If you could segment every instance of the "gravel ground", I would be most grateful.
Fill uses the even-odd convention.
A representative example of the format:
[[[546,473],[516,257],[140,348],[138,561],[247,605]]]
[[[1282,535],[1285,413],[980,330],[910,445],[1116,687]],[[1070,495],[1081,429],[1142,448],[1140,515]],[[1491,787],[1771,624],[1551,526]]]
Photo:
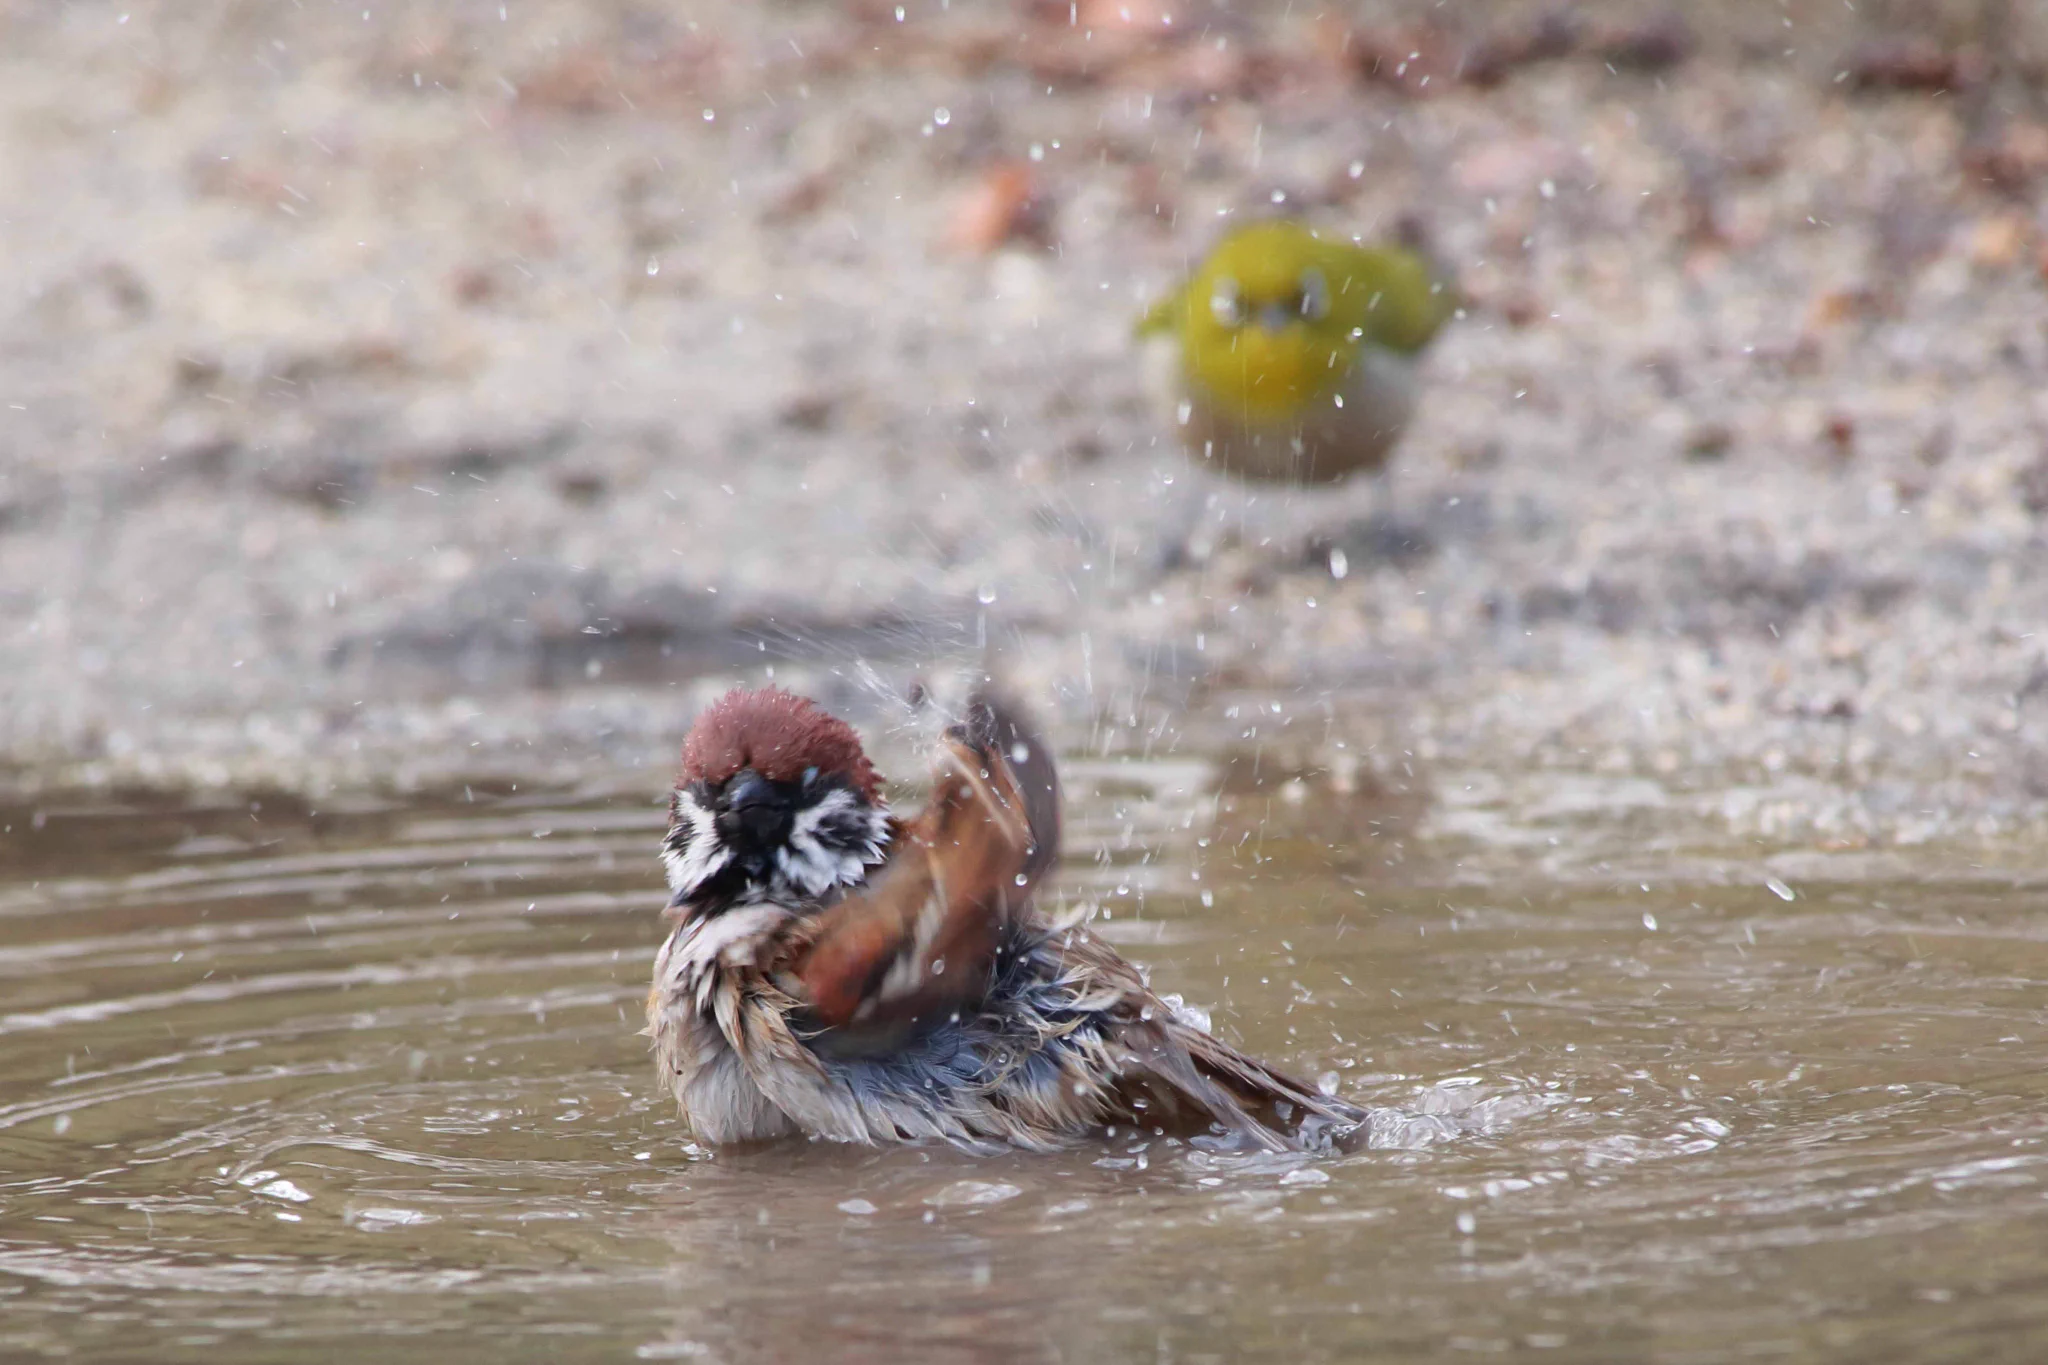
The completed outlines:
[[[1686,820],[1745,835],[1839,847],[2041,832],[2048,803],[2048,400],[2047,23],[2023,6],[1733,3],[1685,20],[1639,5],[1433,7],[985,2],[827,5],[62,3],[0,5],[0,250],[10,286],[0,304],[0,762],[12,787],[347,790],[654,779],[704,694],[766,670],[870,716],[874,691],[993,661],[1080,752],[1283,750],[1267,771],[1341,787],[1484,774],[1525,795],[1575,772],[1681,795]],[[1129,332],[1135,313],[1230,221],[1279,201],[1323,224],[1379,234],[1418,222],[1460,279],[1468,307],[1429,357],[1429,395],[1388,480],[1319,491],[1245,490],[1188,464],[1147,402]]]

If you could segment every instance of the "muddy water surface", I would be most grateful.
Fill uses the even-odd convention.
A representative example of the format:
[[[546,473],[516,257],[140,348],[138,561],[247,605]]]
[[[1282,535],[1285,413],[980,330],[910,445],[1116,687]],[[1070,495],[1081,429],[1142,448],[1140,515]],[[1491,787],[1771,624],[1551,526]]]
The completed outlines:
[[[1510,1360],[2035,1361],[2048,1351],[2048,948],[2042,891],[1981,880],[1765,885],[1517,879],[1507,858],[1483,878],[1369,827],[1335,859],[1318,839],[1256,838],[1141,794],[1178,779],[1142,774],[1080,790],[1065,896],[1100,903],[1100,928],[1247,1045],[1395,1113],[1381,1148],[1340,1159],[1222,1157],[1128,1137],[1049,1158],[792,1145],[715,1157],[689,1146],[653,1086],[637,1016],[657,928],[659,807],[639,799],[482,798],[437,809],[7,810],[0,842],[0,1358],[183,1359],[592,1359],[970,1361],[1400,1360],[1463,1353]]]

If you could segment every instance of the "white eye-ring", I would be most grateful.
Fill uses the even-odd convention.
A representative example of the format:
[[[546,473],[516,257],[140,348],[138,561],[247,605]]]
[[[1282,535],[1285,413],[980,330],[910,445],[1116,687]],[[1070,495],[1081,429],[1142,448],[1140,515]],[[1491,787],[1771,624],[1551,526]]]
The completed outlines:
[[[1234,328],[1242,325],[1248,319],[1239,284],[1233,277],[1223,276],[1215,281],[1209,301],[1212,316],[1219,325]]]
[[[1331,304],[1329,286],[1323,273],[1317,268],[1311,267],[1303,271],[1299,282],[1301,315],[1312,320],[1320,320],[1329,314]]]

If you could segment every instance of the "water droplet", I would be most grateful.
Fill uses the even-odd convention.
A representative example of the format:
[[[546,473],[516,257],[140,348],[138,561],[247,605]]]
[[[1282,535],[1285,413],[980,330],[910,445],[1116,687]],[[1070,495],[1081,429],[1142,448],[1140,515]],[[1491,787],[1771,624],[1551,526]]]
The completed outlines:
[[[1286,202],[1286,194],[1284,190],[1276,189],[1271,192],[1270,197],[1271,202],[1275,204],[1282,204]]]
[[[895,7],[894,12],[895,20],[900,23],[905,21],[906,15],[906,8],[900,5]]]
[[[1344,406],[1344,399],[1342,394],[1334,394],[1333,400],[1336,407],[1341,408]]]
[[[1178,423],[1183,426],[1188,425],[1192,416],[1192,402],[1183,399],[1178,405],[1176,411]]]
[[[658,276],[660,269],[660,263],[658,257],[650,255],[646,263],[646,274],[650,277]]]
[[[1476,1218],[1470,1210],[1462,1211],[1457,1215],[1456,1224],[1458,1230],[1462,1235],[1471,1236],[1476,1230]]]
[[[1330,550],[1328,560],[1330,573],[1333,579],[1342,580],[1348,575],[1348,556],[1342,548],[1334,547]]]
[[[1365,167],[1362,160],[1354,160],[1349,164],[1348,171],[1349,177],[1355,180],[1361,178]]]
[[[1034,162],[1042,162],[1046,153],[1043,144],[1035,142],[1030,145],[1028,152],[1029,159]]]
[[[978,602],[984,605],[993,604],[997,599],[997,590],[993,584],[982,584],[977,590],[976,597]]]
[[[1765,887],[1781,899],[1788,902],[1795,900],[1795,892],[1784,881],[1774,875],[1766,878]]]
[[[708,123],[715,121],[716,114],[714,109],[708,107],[702,110],[703,120]]]
[[[933,122],[940,127],[948,126],[951,118],[950,110],[943,105],[934,110]]]
[[[1658,930],[1658,923],[1656,917],[1652,913],[1645,911],[1642,916],[1642,921],[1645,929],[1652,931]]]

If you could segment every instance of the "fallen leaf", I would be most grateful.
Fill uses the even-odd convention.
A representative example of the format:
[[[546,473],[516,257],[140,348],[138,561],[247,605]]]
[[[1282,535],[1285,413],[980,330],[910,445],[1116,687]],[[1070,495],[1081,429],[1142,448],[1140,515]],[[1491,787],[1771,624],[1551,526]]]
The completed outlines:
[[[955,250],[982,255],[1012,240],[1024,240],[1049,247],[1051,238],[1051,208],[1029,163],[1011,160],[990,165],[956,205],[946,237],[947,244]]]

